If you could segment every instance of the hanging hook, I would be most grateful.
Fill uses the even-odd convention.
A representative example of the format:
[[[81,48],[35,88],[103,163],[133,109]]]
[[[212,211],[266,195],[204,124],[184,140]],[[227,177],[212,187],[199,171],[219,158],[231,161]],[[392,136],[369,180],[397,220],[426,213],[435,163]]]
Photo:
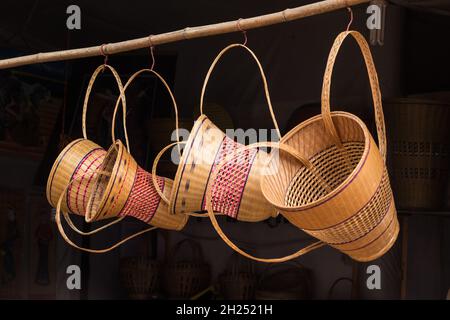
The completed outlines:
[[[154,49],[154,45],[152,41],[152,36],[154,35],[150,35],[149,37],[150,53],[151,57],[151,61],[152,61],[150,70],[152,70],[153,71],[155,64]]]
[[[243,18],[239,18],[237,21],[237,26],[239,30],[243,33],[244,37],[244,41],[243,45],[246,46],[247,42],[248,38],[247,40],[247,34],[246,30],[243,30],[240,23],[242,19]]]
[[[350,19],[346,29],[347,33],[350,29],[350,27],[353,21],[353,12],[351,8],[352,7],[347,7],[348,12],[349,10],[350,15]]]
[[[101,53],[104,57],[103,69],[102,72],[106,69],[106,67],[108,60],[108,56],[106,52],[105,51],[104,46],[107,44],[102,44],[100,47],[100,51]]]

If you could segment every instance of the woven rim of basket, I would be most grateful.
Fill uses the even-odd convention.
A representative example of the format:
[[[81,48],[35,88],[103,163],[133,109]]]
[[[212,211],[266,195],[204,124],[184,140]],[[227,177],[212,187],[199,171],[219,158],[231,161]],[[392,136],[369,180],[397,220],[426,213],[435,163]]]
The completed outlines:
[[[194,141],[197,135],[198,130],[202,127],[205,119],[210,119],[206,115],[202,114],[196,120],[190,132],[190,134],[183,150],[177,169],[174,180],[172,189],[170,195],[169,212],[173,214],[174,212],[174,208],[176,201],[176,196],[180,187],[181,182],[181,178],[182,178],[185,165]]]
[[[111,176],[107,178],[108,180],[107,184],[102,193],[95,212],[92,214],[94,203],[93,199],[95,190],[93,190],[91,195],[86,209],[85,218],[86,222],[91,222],[95,221],[100,215],[103,211],[105,206],[107,205],[106,201],[109,199],[110,193],[114,187],[115,179],[117,176],[118,171],[121,164],[121,160],[124,155],[126,151],[125,147],[120,140],[116,140],[110,147],[107,152],[104,159],[104,163],[102,165],[101,170],[103,170],[103,167],[107,160],[111,155],[115,156],[113,168],[111,170]],[[98,186],[98,181],[101,177],[101,174],[94,177],[92,186]]]
[[[79,139],[74,140],[71,142],[61,151],[56,159],[53,164],[51,169],[47,180],[46,191],[46,196],[49,203],[54,207],[56,207],[56,203],[53,203],[52,198],[51,200],[52,187],[54,180],[58,178],[55,175],[58,169],[67,170],[66,166],[61,167],[60,165],[65,162],[63,160],[74,146],[83,141],[87,140],[83,138],[79,138]]]
[[[306,210],[324,203],[333,198],[343,191],[357,176],[364,164],[368,156],[370,149],[370,133],[363,121],[355,115],[344,111],[331,111],[332,116],[340,116],[348,118],[358,124],[363,132],[364,136],[364,145],[365,143],[364,151],[357,165],[346,179],[329,193],[324,196],[305,205],[297,206],[289,206],[272,203],[272,198],[264,186],[264,183],[268,176],[263,176],[261,180],[261,190],[265,198],[272,204],[278,208],[285,211],[293,211]],[[282,143],[294,136],[301,130],[315,122],[322,121],[322,116],[319,114],[301,123],[292,129],[285,135],[284,135],[280,141]],[[273,154],[270,161],[270,163],[275,155]]]

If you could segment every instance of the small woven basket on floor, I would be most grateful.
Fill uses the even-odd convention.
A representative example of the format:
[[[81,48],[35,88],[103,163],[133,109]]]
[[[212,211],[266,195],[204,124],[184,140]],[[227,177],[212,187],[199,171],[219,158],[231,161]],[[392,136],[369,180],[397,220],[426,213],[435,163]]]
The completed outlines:
[[[281,264],[273,264],[264,271],[258,284],[255,295],[255,300],[304,300],[311,299],[311,281],[309,271],[301,265],[296,263],[285,263]]]
[[[278,128],[273,112],[267,87],[267,82],[262,67],[254,53],[248,47],[238,44],[232,44],[221,51],[213,62],[206,76],[202,89],[200,107],[201,115],[195,122],[184,148],[174,181],[174,185],[170,198],[164,199],[169,205],[169,212],[174,213],[185,213],[205,210],[205,193],[208,183],[214,183],[214,192],[213,211],[238,219],[242,221],[254,222],[264,220],[272,216],[276,216],[277,212],[263,197],[260,188],[261,173],[268,158],[268,154],[260,150],[253,150],[245,151],[239,161],[229,162],[227,167],[221,173],[214,182],[209,179],[217,163],[234,151],[243,146],[229,137],[206,117],[203,112],[203,102],[207,83],[214,68],[222,55],[232,48],[242,48],[251,55],[258,65],[264,84],[267,102],[276,128]],[[232,182],[227,174],[229,170],[236,173]],[[160,157],[167,147],[160,152],[155,160],[154,168]]]
[[[437,101],[405,98],[385,101],[386,119],[388,126],[388,134],[390,139],[389,160],[392,183],[397,206],[404,209],[443,209],[445,201],[445,195],[450,162],[450,103],[442,103]]]
[[[185,225],[189,216],[182,214],[169,214],[168,207],[161,199],[154,187],[151,174],[147,172],[139,166],[120,141],[118,140],[109,149],[102,164],[99,169],[104,172],[109,173],[109,175],[97,175],[93,180],[93,185],[91,195],[88,202],[85,217],[87,222],[96,221],[102,219],[121,216],[133,216],[153,226],[165,229],[176,230],[181,230]],[[169,178],[157,177],[156,179],[159,187],[166,194],[170,193],[172,186],[172,182]]]
[[[258,279],[256,272],[255,274],[254,262],[241,256],[236,253],[233,253],[226,269],[219,277],[219,284],[220,290],[225,299],[230,300],[249,300],[254,299],[255,291]]]
[[[181,299],[187,299],[192,297],[207,288],[210,283],[211,275],[210,266],[204,260],[202,250],[198,243],[188,238],[177,243],[168,255],[168,261],[164,267],[163,284],[164,291],[167,293],[170,298]],[[184,245],[189,245],[192,252],[192,257],[187,259],[180,259],[180,250]]]
[[[385,164],[386,142],[381,96],[377,76],[369,47],[363,36],[355,31],[342,32],[336,39],[330,53],[324,77],[322,96],[322,114],[301,123],[282,138],[281,144],[289,146],[309,160],[314,170],[310,169],[284,152],[280,152],[278,157],[273,157],[269,167],[271,174],[263,177],[261,187],[264,195],[289,221],[309,234],[343,252],[358,261],[369,261],[378,258],[391,248],[397,237],[399,228],[394,201]],[[380,152],[364,122],[354,115],[344,112],[330,112],[330,91],[332,71],[337,54],[342,43],[349,34],[355,38],[363,54],[369,76],[373,96]],[[322,177],[324,185],[316,176]]]
[[[144,257],[130,257],[121,259],[120,264],[120,271],[121,283],[126,290],[129,298],[136,300],[144,300],[151,299],[156,294],[160,287],[160,266],[157,261]]]

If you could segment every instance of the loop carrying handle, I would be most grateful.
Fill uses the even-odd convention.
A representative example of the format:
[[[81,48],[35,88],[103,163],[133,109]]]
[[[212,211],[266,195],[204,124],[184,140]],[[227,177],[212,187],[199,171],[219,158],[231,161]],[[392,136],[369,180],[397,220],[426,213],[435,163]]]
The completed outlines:
[[[140,235],[158,228],[154,227],[147,228],[127,237],[120,241],[110,247],[103,249],[92,249],[81,247],[74,243],[66,234],[62,225],[61,218],[61,204],[63,199],[66,195],[68,189],[71,184],[75,181],[82,179],[85,175],[89,174],[93,175],[94,174],[108,175],[109,173],[102,171],[95,170],[97,171],[89,171],[78,177],[73,179],[69,182],[60,196],[57,203],[55,219],[58,229],[61,235],[66,242],[73,247],[85,252],[94,253],[105,253],[110,251],[116,248],[126,242]],[[87,235],[92,234],[97,232],[113,224],[118,222],[125,217],[120,217],[112,222],[104,226],[90,232],[80,234]],[[63,215],[66,221],[71,225],[69,215],[67,212],[63,212]]]
[[[386,139],[385,126],[381,95],[377,73],[375,67],[368,43],[366,41],[363,35],[356,31],[346,31],[339,34],[335,40],[329,54],[324,76],[321,99],[322,111],[322,117],[326,128],[336,142],[337,146],[341,148],[343,147],[339,136],[332,120],[330,109],[330,94],[331,80],[333,69],[338,52],[344,40],[350,35],[355,39],[359,47],[364,58],[369,78],[373,100],[379,147],[380,153],[384,161],[386,160]]]
[[[224,54],[229,50],[236,47],[245,49],[252,56],[256,63],[259,69],[264,86],[265,95],[271,117],[272,119],[279,138],[281,139],[281,136],[279,128],[273,109],[272,105],[266,77],[264,71],[260,62],[255,54],[251,49],[246,46],[242,44],[231,44],[223,49],[216,57],[212,63],[208,71],[204,81],[201,93],[200,102],[200,112],[203,116],[204,112],[203,111],[204,97],[205,93],[207,84],[212,73],[217,63]]]
[[[208,184],[205,196],[206,209],[214,228],[218,234],[227,245],[237,252],[246,257],[260,262],[275,263],[287,261],[298,257],[325,245],[322,241],[318,241],[287,256],[278,258],[270,258],[268,259],[256,257],[245,252],[232,242],[223,232],[212,210],[212,183]],[[310,162],[299,154],[291,147],[277,143],[269,142],[261,142],[239,148],[234,152],[228,155],[219,162],[215,170],[211,175],[210,181],[215,181],[222,167],[228,162],[230,157],[239,152],[261,147],[268,147],[280,149],[290,154],[302,163],[309,169],[313,170],[314,168]]]
[[[179,143],[179,128],[178,111],[178,107],[174,96],[172,91],[167,83],[163,77],[157,72],[152,69],[141,69],[133,74],[128,80],[125,85],[123,89],[124,94],[130,84],[134,81],[136,77],[145,72],[151,73],[157,77],[163,84],[169,94],[172,101],[173,106],[175,114],[175,125],[177,140]],[[115,136],[115,121],[120,99],[118,98],[115,106],[112,119],[112,123],[111,134],[113,143],[116,141]],[[124,129],[124,133],[127,143],[127,151],[130,152],[128,145],[128,138],[126,124],[126,114],[127,112],[125,104],[123,107],[124,113],[123,123]]]
[[[113,75],[119,88],[120,94],[117,100],[113,120],[114,125],[116,110],[118,106],[119,101],[121,101],[123,113],[123,120],[125,133],[126,147],[129,152],[129,143],[126,128],[126,100],[124,92],[124,88],[120,77],[115,69],[111,65],[103,64],[105,65],[98,66],[92,75],[88,84],[86,91],[83,105],[82,120],[82,128],[83,138],[87,140],[87,130],[86,121],[87,109],[90,96],[93,86],[99,73],[105,70],[105,69],[109,69]]]
[[[169,199],[164,195],[158,184],[156,172],[157,170],[157,166],[160,160],[164,153],[175,145],[186,144],[186,142],[173,142],[168,145],[161,150],[157,155],[154,160],[152,167],[152,173],[151,171],[152,176],[152,180],[155,188],[157,192],[160,197],[166,204],[170,203]]]

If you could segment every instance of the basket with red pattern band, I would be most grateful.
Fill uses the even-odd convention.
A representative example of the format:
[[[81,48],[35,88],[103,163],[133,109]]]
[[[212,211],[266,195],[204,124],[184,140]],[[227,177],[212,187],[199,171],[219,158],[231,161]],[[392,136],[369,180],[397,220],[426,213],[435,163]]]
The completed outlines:
[[[208,183],[214,183],[215,188],[214,192],[215,196],[213,206],[215,212],[225,214],[239,220],[252,222],[261,221],[278,214],[276,210],[262,195],[260,187],[261,172],[268,156],[266,152],[259,150],[249,150],[238,161],[230,162],[228,169],[241,173],[230,182],[224,169],[223,174],[217,177],[217,181],[213,182],[209,179],[217,163],[226,156],[226,155],[243,146],[228,137],[203,114],[203,102],[207,84],[211,74],[220,58],[228,51],[233,48],[241,48],[251,55],[258,67],[264,84],[265,95],[274,124],[279,135],[278,126],[273,112],[266,78],[262,66],[254,53],[246,46],[239,44],[232,44],[223,49],[217,56],[211,65],[205,78],[201,94],[200,110],[202,114],[196,121],[184,148],[174,181],[174,185],[169,197],[160,193],[161,198],[169,205],[169,211],[174,214],[205,210],[205,194]],[[170,145],[161,150],[155,159],[152,174],[155,175],[158,162],[163,153],[169,149]]]
[[[84,102],[83,109],[82,125],[83,131],[83,138],[75,140],[70,143],[61,151],[53,165],[47,181],[46,193],[48,201],[55,208],[59,198],[71,180],[77,179],[69,186],[64,200],[61,205],[62,211],[83,215],[90,195],[94,175],[84,175],[90,171],[94,172],[99,168],[105,157],[106,151],[98,145],[87,138],[86,121],[86,116],[88,103],[91,90],[96,78],[100,72],[106,69],[111,71],[116,80],[120,94],[117,105],[121,102],[124,108],[126,104],[125,98],[122,93],[124,89],[119,76],[113,67],[106,65],[102,65],[95,70],[89,82]]]

